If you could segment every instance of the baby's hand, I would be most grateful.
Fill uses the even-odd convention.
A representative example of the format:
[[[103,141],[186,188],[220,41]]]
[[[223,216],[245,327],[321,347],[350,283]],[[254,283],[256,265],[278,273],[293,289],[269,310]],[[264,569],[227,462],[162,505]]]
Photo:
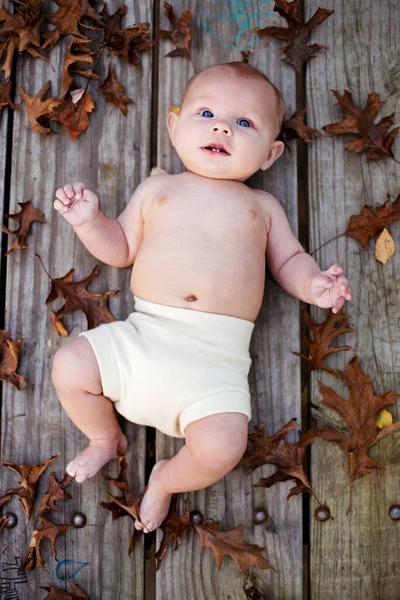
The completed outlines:
[[[323,308],[332,308],[332,312],[336,313],[341,309],[344,304],[345,300],[352,300],[352,295],[351,290],[348,284],[348,280],[345,276],[341,274],[343,270],[340,265],[333,265],[327,270],[321,272],[310,280],[308,292],[316,305]]]
[[[84,184],[79,182],[71,184],[67,184],[62,188],[57,189],[56,194],[56,199],[53,205],[56,210],[74,227],[83,225],[93,220],[97,215],[99,211],[98,206],[99,200],[96,194],[90,190],[86,188]]]

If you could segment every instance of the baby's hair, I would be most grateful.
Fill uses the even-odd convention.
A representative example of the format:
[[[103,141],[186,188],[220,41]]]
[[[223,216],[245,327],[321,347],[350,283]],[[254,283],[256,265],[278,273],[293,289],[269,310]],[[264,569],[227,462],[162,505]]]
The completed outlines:
[[[277,125],[277,138],[280,133],[286,112],[286,105],[282,95],[278,88],[273,84],[263,72],[247,63],[236,61],[234,62],[224,63],[211,66],[193,75],[187,84],[182,100],[181,105],[182,106],[190,88],[193,83],[204,71],[218,67],[228,69],[240,77],[246,78],[261,79],[267,82],[273,88],[277,102],[275,113],[275,118]]]

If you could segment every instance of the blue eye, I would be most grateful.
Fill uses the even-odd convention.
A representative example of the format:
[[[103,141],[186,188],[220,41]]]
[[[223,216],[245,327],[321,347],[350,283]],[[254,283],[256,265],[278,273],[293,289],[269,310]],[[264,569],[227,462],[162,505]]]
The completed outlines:
[[[240,124],[244,123],[248,123],[244,125],[243,126],[246,127],[251,127],[251,122],[246,119],[238,119],[238,124],[242,126],[242,125]]]
[[[202,116],[206,116],[204,114],[201,113],[210,113],[208,114],[212,117],[213,115],[211,111],[207,109],[202,109],[204,110],[201,110],[199,114]],[[205,117],[207,118],[211,118],[207,116]]]

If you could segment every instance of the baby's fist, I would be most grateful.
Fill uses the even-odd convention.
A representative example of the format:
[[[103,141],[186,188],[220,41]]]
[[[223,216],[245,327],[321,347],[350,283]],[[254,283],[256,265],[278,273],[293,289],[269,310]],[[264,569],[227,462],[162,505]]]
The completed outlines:
[[[316,305],[323,308],[332,308],[332,312],[337,313],[343,307],[345,300],[352,300],[352,295],[351,290],[348,284],[348,279],[342,274],[343,268],[339,265],[332,265],[328,270],[322,271],[311,279],[309,283],[309,294]]]
[[[93,220],[97,215],[99,211],[98,207],[99,201],[97,195],[86,187],[83,183],[77,182],[71,184],[67,184],[62,188],[57,189],[56,196],[53,206],[74,228],[85,224]]]

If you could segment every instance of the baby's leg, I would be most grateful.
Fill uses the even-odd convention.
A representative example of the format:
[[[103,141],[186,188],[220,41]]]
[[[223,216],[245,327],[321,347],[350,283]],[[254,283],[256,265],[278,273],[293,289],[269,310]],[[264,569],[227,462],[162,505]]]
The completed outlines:
[[[79,483],[94,475],[108,462],[117,456],[125,453],[127,446],[127,441],[118,424],[112,402],[102,394],[101,378],[95,355],[89,342],[85,337],[79,337],[59,349],[55,354],[52,375],[54,385],[59,396],[61,404],[72,421],[90,440],[87,448],[76,457],[67,467],[67,472],[76,478]]]
[[[153,530],[160,526],[168,513],[169,506],[172,493],[187,492],[206,488],[221,479],[233,469],[242,457],[247,447],[248,433],[248,419],[246,415],[238,412],[214,414],[189,424],[185,429],[186,443],[174,457],[168,460],[159,461],[154,467],[149,480],[149,486],[144,496],[139,509],[141,522],[135,520],[135,528],[139,530],[144,529],[145,533]]]

